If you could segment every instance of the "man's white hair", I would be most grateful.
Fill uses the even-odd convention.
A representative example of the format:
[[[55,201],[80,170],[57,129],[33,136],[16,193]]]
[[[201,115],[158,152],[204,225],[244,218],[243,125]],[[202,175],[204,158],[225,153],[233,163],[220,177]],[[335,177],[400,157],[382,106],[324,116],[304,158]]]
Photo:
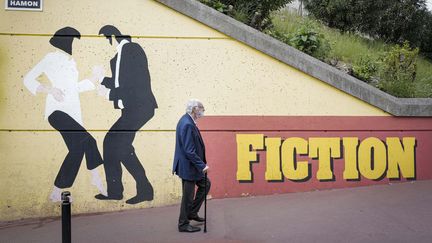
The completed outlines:
[[[189,114],[191,114],[194,107],[199,107],[197,106],[202,105],[202,102],[197,99],[190,99],[187,103],[186,108],[186,112]]]

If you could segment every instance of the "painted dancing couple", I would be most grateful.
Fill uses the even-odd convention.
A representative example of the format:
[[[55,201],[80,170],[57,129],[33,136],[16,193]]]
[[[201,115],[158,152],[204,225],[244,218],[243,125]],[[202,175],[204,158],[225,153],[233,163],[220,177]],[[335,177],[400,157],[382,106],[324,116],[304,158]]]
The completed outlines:
[[[95,185],[100,193],[94,197],[100,200],[123,200],[122,170],[121,162],[129,172],[136,182],[137,195],[125,201],[129,204],[134,204],[153,200],[153,188],[147,177],[144,169],[135,152],[133,145],[136,132],[153,117],[157,104],[151,89],[151,83],[147,59],[144,51],[139,44],[132,42],[131,37],[123,34],[115,27],[111,25],[106,25],[100,29],[99,34],[105,36],[111,45],[116,47],[117,54],[109,61],[112,73],[111,77],[104,77],[104,70],[100,67],[93,68],[93,73],[90,78],[79,81],[79,73],[72,54],[72,46],[75,38],[80,39],[81,35],[75,28],[67,27],[58,30],[50,40],[50,44],[57,49],[47,54],[24,78],[24,85],[34,95],[41,93],[46,94],[45,117],[53,128],[59,131],[67,147],[68,152],[56,177],[50,199],[54,202],[61,200],[61,190],[72,186],[74,182],[84,156],[87,164],[87,169],[91,171],[93,185]],[[97,89],[99,94],[108,98],[114,105],[114,109],[121,109],[121,115],[106,134],[103,143],[103,159],[98,149],[96,141],[92,136],[83,126],[79,94],[83,92]],[[107,190],[105,188],[96,168],[103,164],[106,176]],[[43,74],[50,80],[50,85],[41,84],[37,79]]]

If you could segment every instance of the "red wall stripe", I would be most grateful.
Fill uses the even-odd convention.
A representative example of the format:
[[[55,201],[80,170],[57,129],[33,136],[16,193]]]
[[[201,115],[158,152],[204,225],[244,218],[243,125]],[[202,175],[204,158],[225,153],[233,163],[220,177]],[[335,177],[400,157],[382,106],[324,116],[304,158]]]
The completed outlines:
[[[211,116],[202,119],[198,123],[205,141],[207,158],[211,169],[209,175],[213,182],[211,193],[215,198],[273,194],[350,187],[402,182],[407,180],[403,178],[399,180],[390,180],[386,178],[377,181],[367,179],[362,177],[359,181],[347,181],[342,178],[344,167],[344,158],[335,159],[333,164],[335,180],[322,182],[316,179],[316,174],[318,167],[318,161],[302,155],[302,160],[308,160],[311,165],[312,172],[309,180],[302,182],[296,182],[285,179],[281,182],[269,182],[265,180],[266,151],[258,152],[260,159],[258,163],[252,163],[254,182],[243,183],[236,180],[237,164],[237,153],[236,134],[253,133],[261,133],[268,137],[280,137],[284,139],[291,137],[301,137],[305,139],[312,137],[358,137],[360,141],[370,137],[376,137],[384,141],[389,137],[415,137],[417,142],[415,153],[416,157],[416,180],[432,179],[432,118],[407,118],[385,117],[303,117],[277,117],[255,116]]]
[[[432,118],[395,117],[391,116],[386,117],[378,116],[208,116],[199,121],[199,126],[202,131],[273,131],[277,130],[282,131],[345,131],[365,131],[369,130],[374,131],[391,131],[400,130],[423,131],[432,131]]]

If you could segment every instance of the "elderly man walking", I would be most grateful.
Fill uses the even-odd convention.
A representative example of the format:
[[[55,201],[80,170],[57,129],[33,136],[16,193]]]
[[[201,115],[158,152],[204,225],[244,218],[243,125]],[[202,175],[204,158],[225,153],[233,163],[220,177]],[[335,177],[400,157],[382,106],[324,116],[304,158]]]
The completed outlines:
[[[187,104],[186,113],[180,119],[176,128],[176,144],[173,165],[173,173],[177,174],[182,180],[182,199],[178,224],[178,228],[180,232],[196,232],[202,229],[189,224],[190,220],[204,222],[204,218],[198,217],[198,212],[210,188],[210,181],[205,179],[204,173],[210,168],[206,165],[205,146],[199,130],[195,121],[204,116],[204,106],[198,99],[190,99]],[[195,196],[195,186],[199,187],[198,188]]]

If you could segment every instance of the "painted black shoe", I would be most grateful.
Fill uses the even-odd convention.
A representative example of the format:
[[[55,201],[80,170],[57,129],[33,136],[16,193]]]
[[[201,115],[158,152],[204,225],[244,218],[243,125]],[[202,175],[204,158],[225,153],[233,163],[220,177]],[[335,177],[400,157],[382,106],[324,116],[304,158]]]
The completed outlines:
[[[194,226],[187,224],[189,225],[184,226],[180,228],[179,227],[179,232],[186,232],[191,233],[200,231],[202,229],[199,227]]]
[[[126,201],[127,204],[135,204],[145,201],[152,201],[153,199],[153,194],[149,194],[145,195],[146,194],[139,194],[141,195],[136,195],[136,196],[127,200]]]
[[[154,197],[154,191],[152,185],[149,183],[147,183],[146,187],[139,187],[137,188],[137,192],[138,192],[136,196],[127,200],[126,203],[131,204],[136,204],[145,201],[152,201]]]
[[[203,222],[206,220],[204,218],[200,217],[197,215],[196,216],[188,217],[189,220],[193,220],[199,222]]]
[[[119,200],[123,199],[123,196],[106,196],[102,194],[98,194],[94,196],[96,197],[94,198],[101,200]]]

